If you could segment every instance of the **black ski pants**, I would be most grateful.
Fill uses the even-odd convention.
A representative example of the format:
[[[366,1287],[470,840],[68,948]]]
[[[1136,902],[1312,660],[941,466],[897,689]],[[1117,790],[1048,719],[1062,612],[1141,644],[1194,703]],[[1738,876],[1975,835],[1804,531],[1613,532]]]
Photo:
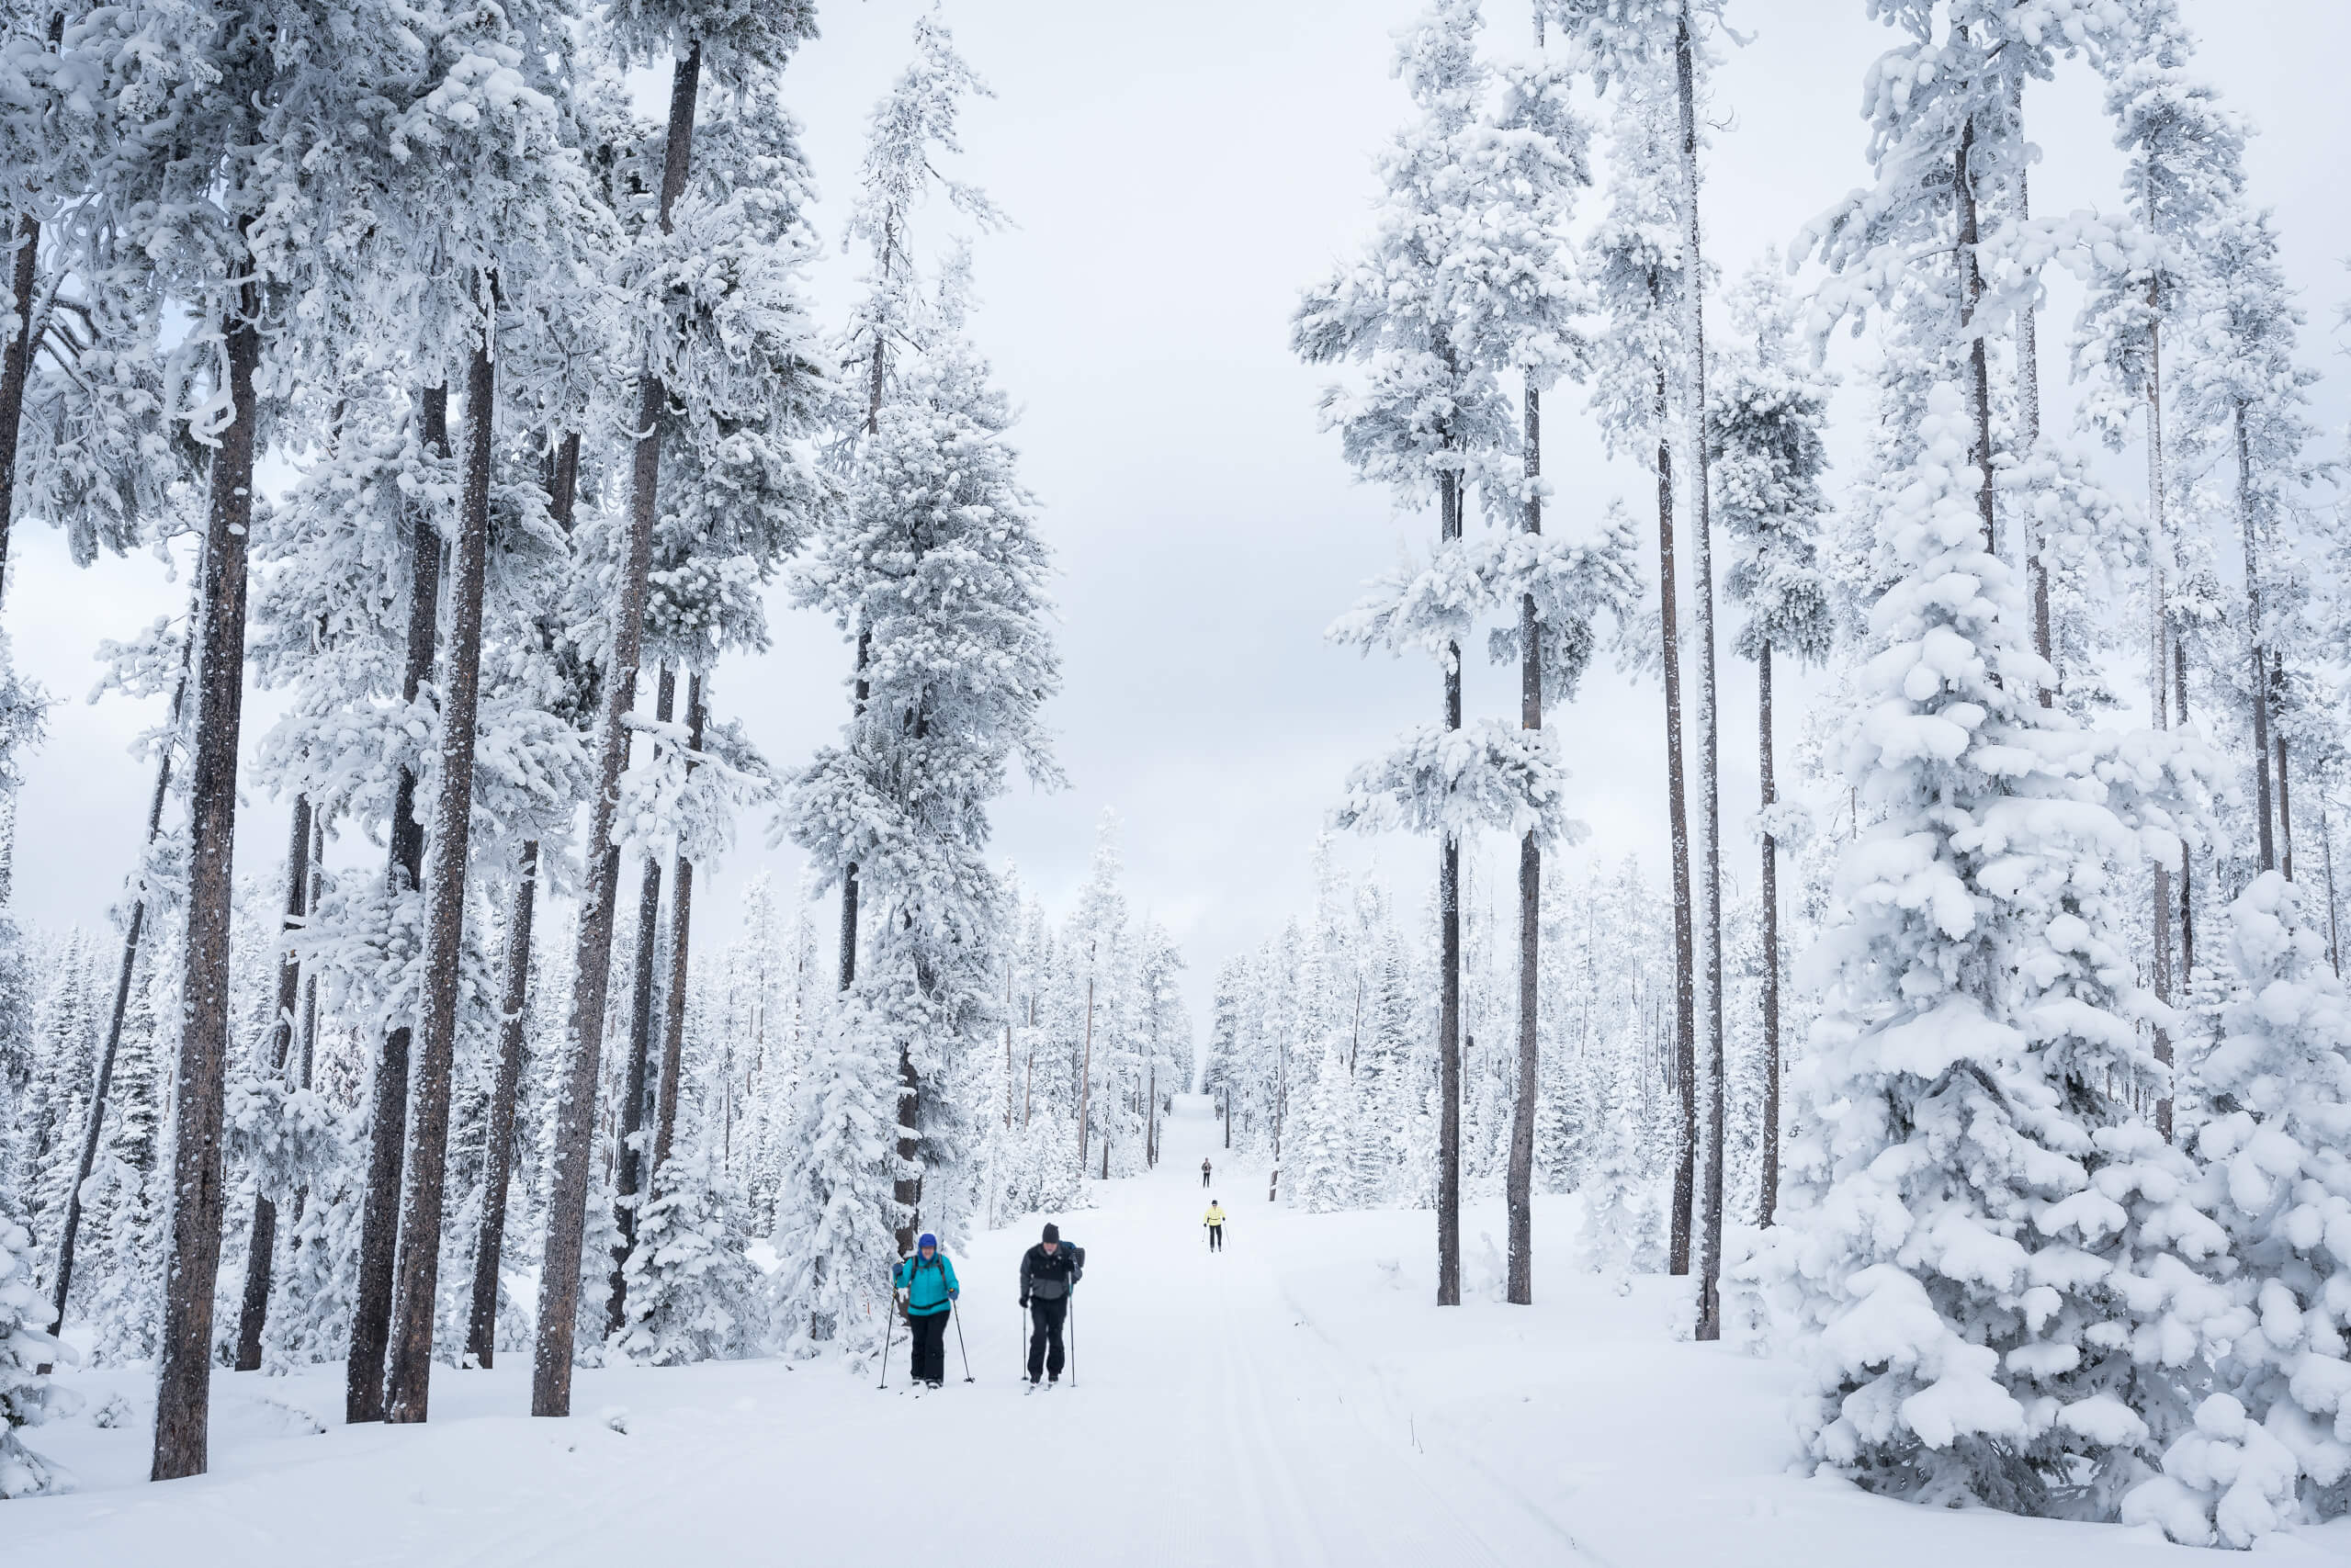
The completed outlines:
[[[1033,1296],[1031,1300],[1032,1330],[1026,1371],[1032,1383],[1044,1373],[1057,1378],[1066,1365],[1063,1332],[1069,1299]]]
[[[1204,1190],[1209,1187],[1211,1183],[1209,1168],[1204,1166],[1203,1176],[1203,1184]]]
[[[915,1381],[944,1382],[945,1373],[944,1341],[951,1314],[944,1310],[935,1313],[910,1315],[912,1341],[912,1375]]]
[[[1208,1226],[1209,1249],[1213,1252],[1221,1251],[1222,1235],[1222,1225],[1213,1224]]]

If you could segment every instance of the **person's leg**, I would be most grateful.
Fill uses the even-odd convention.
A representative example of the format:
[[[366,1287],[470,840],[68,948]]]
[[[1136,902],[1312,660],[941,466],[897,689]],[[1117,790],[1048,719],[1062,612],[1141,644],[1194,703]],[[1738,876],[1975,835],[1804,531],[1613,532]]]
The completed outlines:
[[[1027,1376],[1032,1382],[1037,1382],[1043,1375],[1047,1337],[1047,1303],[1041,1298],[1033,1298],[1031,1306],[1032,1330],[1027,1364]]]
[[[944,1353],[946,1314],[931,1314],[921,1320],[921,1329],[918,1340],[922,1358],[922,1376],[932,1382],[944,1382]]]
[[[1045,1369],[1048,1377],[1057,1380],[1065,1366],[1063,1329],[1068,1305],[1068,1298],[1062,1298],[1040,1304],[1049,1309],[1045,1320],[1047,1343]]]

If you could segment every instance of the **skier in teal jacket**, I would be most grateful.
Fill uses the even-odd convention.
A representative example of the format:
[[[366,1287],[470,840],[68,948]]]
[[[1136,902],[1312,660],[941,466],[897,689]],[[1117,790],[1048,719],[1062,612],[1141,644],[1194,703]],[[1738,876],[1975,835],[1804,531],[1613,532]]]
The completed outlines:
[[[919,1236],[915,1255],[898,1263],[893,1274],[893,1286],[912,1331],[912,1376],[934,1389],[941,1387],[944,1377],[944,1338],[952,1307],[959,1293],[959,1285],[952,1263],[940,1249],[934,1235],[927,1232]]]

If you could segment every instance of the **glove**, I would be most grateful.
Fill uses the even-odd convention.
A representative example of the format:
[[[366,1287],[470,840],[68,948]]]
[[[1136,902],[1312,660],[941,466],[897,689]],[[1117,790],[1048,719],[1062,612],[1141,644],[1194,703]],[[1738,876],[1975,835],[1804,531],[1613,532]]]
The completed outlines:
[[[1025,1310],[1029,1308],[1030,1304],[1030,1298],[1025,1295],[1019,1297],[1019,1304],[1022,1309]]]
[[[951,1302],[957,1300],[959,1296],[959,1290],[955,1289],[951,1289],[947,1292],[948,1297]]]

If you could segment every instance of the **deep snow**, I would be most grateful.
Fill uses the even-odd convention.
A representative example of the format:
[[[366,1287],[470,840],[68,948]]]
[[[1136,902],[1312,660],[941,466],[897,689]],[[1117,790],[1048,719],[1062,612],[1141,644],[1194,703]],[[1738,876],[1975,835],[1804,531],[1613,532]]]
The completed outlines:
[[[905,1340],[897,1341],[889,1392],[829,1363],[758,1362],[582,1371],[570,1421],[527,1418],[527,1354],[487,1372],[435,1370],[429,1426],[341,1427],[341,1367],[285,1378],[217,1372],[210,1476],[146,1484],[151,1393],[141,1371],[68,1374],[86,1409],[28,1436],[79,1475],[78,1494],[0,1505],[0,1557],[86,1567],[299,1564],[832,1564],[905,1557],[978,1568],[1017,1564],[1538,1564],[1961,1568],[1999,1563],[2132,1568],[2188,1556],[2146,1531],[1917,1509],[1792,1472],[1784,1366],[1672,1338],[1667,1280],[1645,1280],[1622,1298],[1575,1262],[1576,1199],[1538,1201],[1536,1306],[1499,1303],[1498,1206],[1464,1214],[1466,1306],[1435,1309],[1430,1215],[1396,1212],[1307,1216],[1266,1205],[1264,1172],[1227,1163],[1212,1122],[1179,1115],[1154,1176],[1101,1185],[1097,1208],[1059,1217],[1090,1258],[1075,1312],[1078,1387],[1024,1397],[1014,1270],[1034,1224],[981,1237],[959,1261],[972,1385],[951,1332],[946,1388],[919,1397],[904,1391]],[[1209,1256],[1200,1224],[1202,1155],[1216,1159],[1227,1251]],[[2351,1533],[2323,1532],[2264,1542],[2266,1551],[2314,1561],[2351,1561]],[[130,1419],[103,1429],[91,1417],[114,1394],[130,1402]]]

